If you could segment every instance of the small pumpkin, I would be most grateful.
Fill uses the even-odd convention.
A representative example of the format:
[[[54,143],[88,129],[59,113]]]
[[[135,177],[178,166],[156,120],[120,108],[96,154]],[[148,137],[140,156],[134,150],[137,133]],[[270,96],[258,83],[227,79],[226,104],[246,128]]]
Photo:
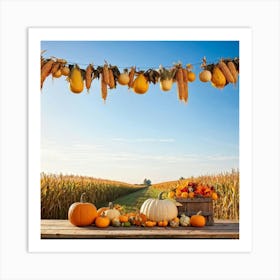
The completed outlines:
[[[129,219],[127,215],[121,215],[118,217],[121,223],[129,222],[128,221]]]
[[[119,210],[115,209],[113,203],[111,202],[109,202],[109,209],[104,211],[104,215],[108,217],[110,220],[111,221],[112,219],[120,216],[120,214]]]
[[[134,217],[133,222],[133,224],[139,226],[144,225],[147,220],[147,216],[145,214],[141,213],[137,213]]]
[[[166,227],[168,225],[168,221],[166,220],[162,220],[164,221],[159,221],[158,224],[158,226],[162,227]]]
[[[189,192],[188,195],[189,198],[194,198],[195,197],[195,193],[192,191],[193,192]]]
[[[190,222],[191,226],[196,227],[204,227],[206,223],[206,220],[204,216],[200,215],[201,213],[201,211],[199,211],[196,215],[192,215],[190,219]]]
[[[111,222],[112,226],[116,227],[120,227],[121,226],[121,222],[120,222],[119,218],[114,218],[114,220],[113,218]]]
[[[184,214],[182,214],[180,218],[179,222],[181,226],[190,226],[190,217],[189,217]]]
[[[188,196],[188,192],[182,192],[181,195],[182,198],[187,198]]]
[[[195,81],[196,77],[195,73],[191,71],[188,71],[188,81],[191,82]]]
[[[173,199],[175,196],[175,192],[173,191],[169,191],[168,194],[168,198],[169,198]]]
[[[155,223],[157,222],[149,220],[145,222],[145,226],[148,227],[153,227],[157,224]]]
[[[156,222],[164,220],[165,220],[169,221],[178,216],[178,210],[176,205],[173,200],[167,199],[163,199],[162,195],[166,192],[161,192],[158,197],[157,199],[152,198],[146,199],[142,205],[141,204],[140,213],[141,213],[145,214],[148,220],[156,221]]]
[[[80,202],[76,202],[72,204],[69,208],[68,213],[68,219],[70,223],[76,226],[87,226],[92,225],[95,220],[97,216],[97,210],[94,204],[86,202],[85,199],[86,193],[82,193],[81,197],[80,198]]]
[[[102,216],[97,217],[95,221],[95,225],[100,228],[105,228],[109,226],[111,221],[110,220],[107,216],[106,217],[104,213]]]
[[[179,225],[180,221],[178,217],[176,217],[172,219],[169,223],[171,227],[179,227]]]

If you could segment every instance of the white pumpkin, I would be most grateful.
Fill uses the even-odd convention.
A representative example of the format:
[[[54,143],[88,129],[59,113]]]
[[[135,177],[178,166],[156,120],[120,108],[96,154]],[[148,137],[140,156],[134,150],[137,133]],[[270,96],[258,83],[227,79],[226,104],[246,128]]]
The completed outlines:
[[[152,198],[145,200],[140,209],[140,213],[141,213],[145,214],[148,219],[157,222],[165,220],[169,221],[178,216],[178,210],[174,201],[167,199],[163,199],[161,195],[165,192],[161,192],[158,197],[157,199]]]
[[[105,211],[104,210],[104,215],[108,217],[110,220],[111,222],[114,218],[118,218],[120,216],[120,212],[116,209],[115,209],[113,204],[111,201],[109,204],[109,209]]]

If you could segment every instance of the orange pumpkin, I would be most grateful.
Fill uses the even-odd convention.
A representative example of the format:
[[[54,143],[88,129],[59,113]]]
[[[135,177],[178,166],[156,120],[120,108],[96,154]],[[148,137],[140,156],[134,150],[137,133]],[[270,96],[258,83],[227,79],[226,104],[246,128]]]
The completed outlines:
[[[182,192],[181,195],[182,198],[187,198],[188,196],[188,192]]]
[[[76,226],[88,226],[92,224],[94,224],[93,223],[97,217],[97,210],[94,204],[85,202],[85,199],[86,193],[83,193],[80,198],[80,202],[76,202],[72,204],[69,208],[68,213],[68,219],[70,223]]]
[[[194,192],[190,192],[188,195],[189,198],[194,198],[195,194]]]
[[[100,228],[105,228],[109,226],[111,221],[108,217],[103,214],[102,216],[97,217],[95,221],[95,225]]]
[[[127,215],[121,215],[118,217],[120,222],[124,222],[122,223],[128,222],[128,218],[129,219]]]
[[[148,227],[153,227],[157,224],[156,223],[155,221],[151,221],[149,220],[145,222],[145,226]]]
[[[134,218],[134,220],[133,224],[139,226],[144,225],[147,220],[147,219],[146,215],[142,213],[138,213]]]
[[[162,220],[164,221],[159,221],[158,224],[158,226],[162,227],[166,227],[168,225],[168,221],[166,220]]]
[[[109,205],[108,207],[102,207],[97,210],[97,215],[98,217],[102,215],[104,211],[105,211],[109,209]]]
[[[206,220],[204,216],[200,215],[201,211],[199,211],[196,215],[192,215],[190,221],[191,226],[198,227],[204,227],[206,223]]]

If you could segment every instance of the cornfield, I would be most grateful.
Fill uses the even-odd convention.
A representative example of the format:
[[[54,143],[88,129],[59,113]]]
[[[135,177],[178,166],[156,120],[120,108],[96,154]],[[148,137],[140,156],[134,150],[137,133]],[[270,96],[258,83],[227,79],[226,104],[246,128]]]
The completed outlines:
[[[115,181],[93,178],[84,176],[66,175],[58,175],[41,173],[41,219],[67,219],[68,209],[72,203],[80,201],[80,197],[83,192],[86,193],[88,201],[95,204],[97,208],[107,205],[109,201],[113,201],[119,197],[123,196],[143,188],[144,187],[131,184]]]
[[[218,200],[214,201],[214,211],[215,215],[214,218],[219,219],[228,219],[239,220],[239,170],[232,170],[231,172],[227,172],[216,175],[208,175],[204,176],[192,177],[175,181],[165,182],[153,185],[153,188],[163,191],[169,191],[175,189],[178,185],[185,184],[185,185],[189,182],[198,182],[203,184],[214,185],[215,189],[219,196]]]

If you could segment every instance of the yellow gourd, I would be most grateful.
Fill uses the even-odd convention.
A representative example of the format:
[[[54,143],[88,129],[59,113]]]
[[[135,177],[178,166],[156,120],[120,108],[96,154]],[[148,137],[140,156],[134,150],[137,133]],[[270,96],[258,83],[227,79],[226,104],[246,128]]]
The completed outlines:
[[[70,85],[70,90],[74,93],[78,94],[82,92],[84,88],[84,82],[82,74],[80,69],[76,64],[72,69],[70,73],[69,79]]]
[[[139,76],[134,80],[133,84],[133,88],[134,92],[139,94],[143,94],[147,92],[149,88],[149,84],[147,79],[146,78],[143,74],[139,74]]]
[[[213,86],[217,88],[223,88],[226,84],[226,79],[224,75],[221,70],[220,70],[218,66],[215,66],[213,70],[211,81]]]

